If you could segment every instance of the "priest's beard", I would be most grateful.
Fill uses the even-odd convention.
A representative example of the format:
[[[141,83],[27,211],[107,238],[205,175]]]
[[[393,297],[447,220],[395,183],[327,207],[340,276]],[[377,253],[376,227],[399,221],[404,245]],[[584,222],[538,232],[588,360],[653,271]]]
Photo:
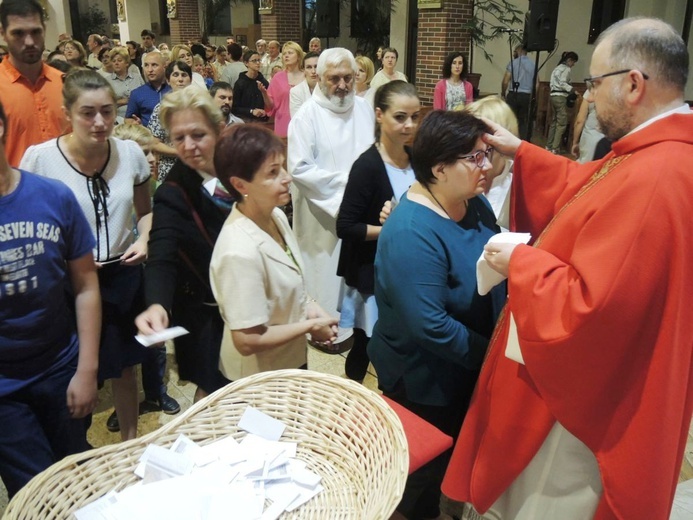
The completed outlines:
[[[352,90],[347,93],[342,97],[335,95],[329,95],[329,86],[323,85],[321,83],[320,88],[323,94],[335,107],[343,109],[351,107],[353,105],[354,101],[355,92]]]
[[[633,127],[628,113],[628,109],[621,95],[621,93],[614,89],[609,94],[608,98],[599,103],[598,108],[596,108],[598,121],[600,129],[605,136],[613,142],[618,140],[628,134]]]

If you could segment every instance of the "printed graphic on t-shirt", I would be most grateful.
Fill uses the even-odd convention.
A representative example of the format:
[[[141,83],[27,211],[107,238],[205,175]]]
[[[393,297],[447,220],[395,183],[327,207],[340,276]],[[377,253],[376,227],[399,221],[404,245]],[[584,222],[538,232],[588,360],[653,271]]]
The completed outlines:
[[[26,293],[38,288],[40,274],[36,268],[38,257],[46,254],[46,246],[45,241],[56,243],[60,240],[61,228],[48,222],[19,221],[3,224],[0,228],[0,299]]]

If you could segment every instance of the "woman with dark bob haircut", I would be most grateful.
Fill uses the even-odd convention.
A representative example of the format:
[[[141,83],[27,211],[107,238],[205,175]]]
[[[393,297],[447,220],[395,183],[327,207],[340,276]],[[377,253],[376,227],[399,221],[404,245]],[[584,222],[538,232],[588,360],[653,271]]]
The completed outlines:
[[[304,267],[296,240],[285,215],[279,207],[289,203],[291,177],[284,168],[285,152],[284,145],[274,133],[259,125],[247,124],[228,127],[215,147],[214,161],[217,177],[237,201],[223,226],[215,246],[210,267],[211,285],[225,324],[219,367],[226,378],[233,380],[268,370],[305,367],[307,363],[307,334],[311,335],[313,341],[329,344],[336,339],[337,319],[328,315],[306,292],[303,277]]]
[[[506,296],[505,285],[496,286],[486,297],[478,294],[476,279],[476,262],[489,238],[499,231],[494,214],[488,202],[481,196],[486,186],[486,174],[490,170],[493,151],[481,138],[489,130],[484,122],[467,113],[454,111],[433,111],[421,122],[413,144],[412,165],[416,180],[386,221],[379,236],[375,264],[375,296],[378,309],[378,319],[368,346],[368,353],[378,375],[380,387],[385,394],[455,438],[459,431],[497,318]],[[439,516],[440,486],[451,449],[410,475],[398,511],[407,518],[435,518]]]
[[[473,101],[473,87],[471,83],[466,81],[467,67],[465,56],[460,52],[451,52],[447,56],[444,62],[442,72],[443,78],[436,85],[434,91],[434,109],[449,110],[460,109]]]

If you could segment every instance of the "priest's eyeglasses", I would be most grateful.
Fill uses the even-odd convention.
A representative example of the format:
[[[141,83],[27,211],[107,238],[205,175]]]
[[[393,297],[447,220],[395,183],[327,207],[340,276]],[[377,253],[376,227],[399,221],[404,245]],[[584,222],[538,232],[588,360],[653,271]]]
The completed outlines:
[[[629,73],[632,70],[638,70],[636,69],[624,69],[596,76],[589,77],[584,79],[587,88],[591,93],[595,89],[597,85],[596,80],[600,80],[607,77]],[[645,80],[649,80],[649,75],[639,70]]]
[[[490,164],[493,158],[494,148],[489,146],[486,150],[479,150],[473,154],[466,155],[458,157],[458,160],[465,160],[474,161],[474,162],[478,168],[483,168],[487,159]]]

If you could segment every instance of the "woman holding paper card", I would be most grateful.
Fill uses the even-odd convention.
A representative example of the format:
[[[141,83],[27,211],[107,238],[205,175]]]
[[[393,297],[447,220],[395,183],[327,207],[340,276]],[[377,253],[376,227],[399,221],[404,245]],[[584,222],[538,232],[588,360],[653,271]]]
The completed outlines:
[[[385,395],[398,402],[454,438],[459,432],[498,314],[505,300],[505,289],[503,283],[483,297],[477,293],[476,264],[488,239],[499,231],[490,205],[481,195],[486,187],[486,173],[490,170],[493,150],[481,140],[488,128],[482,121],[465,112],[434,111],[424,118],[415,137],[411,163],[417,180],[403,197],[384,225],[379,236],[375,265],[375,294],[379,315],[368,348],[368,354],[378,374],[379,384]],[[408,518],[435,518],[439,516],[440,486],[450,450],[410,475],[398,511]]]
[[[197,401],[228,383],[219,371],[218,364],[223,326],[209,283],[209,264],[216,239],[231,206],[231,197],[218,187],[213,159],[215,146],[223,124],[222,114],[209,94],[199,89],[185,89],[166,94],[160,105],[161,123],[169,136],[179,158],[174,164],[164,183],[155,191],[152,229],[150,234],[149,257],[145,271],[145,298],[148,309],[137,317],[136,323],[141,333],[148,334],[160,331],[172,324],[185,327],[191,333],[174,339],[176,357],[180,379],[191,381],[198,386],[193,400]]]
[[[220,354],[220,369],[226,377],[233,380],[268,370],[304,367],[307,361],[307,333],[313,340],[328,343],[336,339],[337,319],[330,316],[306,294],[303,277],[304,267],[297,243],[286,217],[279,207],[289,203],[291,177],[284,168],[285,148],[281,141],[269,130],[258,125],[247,124],[227,127],[216,147],[214,161],[220,182],[237,200],[221,231],[212,256],[210,275],[213,290],[226,326]]]

